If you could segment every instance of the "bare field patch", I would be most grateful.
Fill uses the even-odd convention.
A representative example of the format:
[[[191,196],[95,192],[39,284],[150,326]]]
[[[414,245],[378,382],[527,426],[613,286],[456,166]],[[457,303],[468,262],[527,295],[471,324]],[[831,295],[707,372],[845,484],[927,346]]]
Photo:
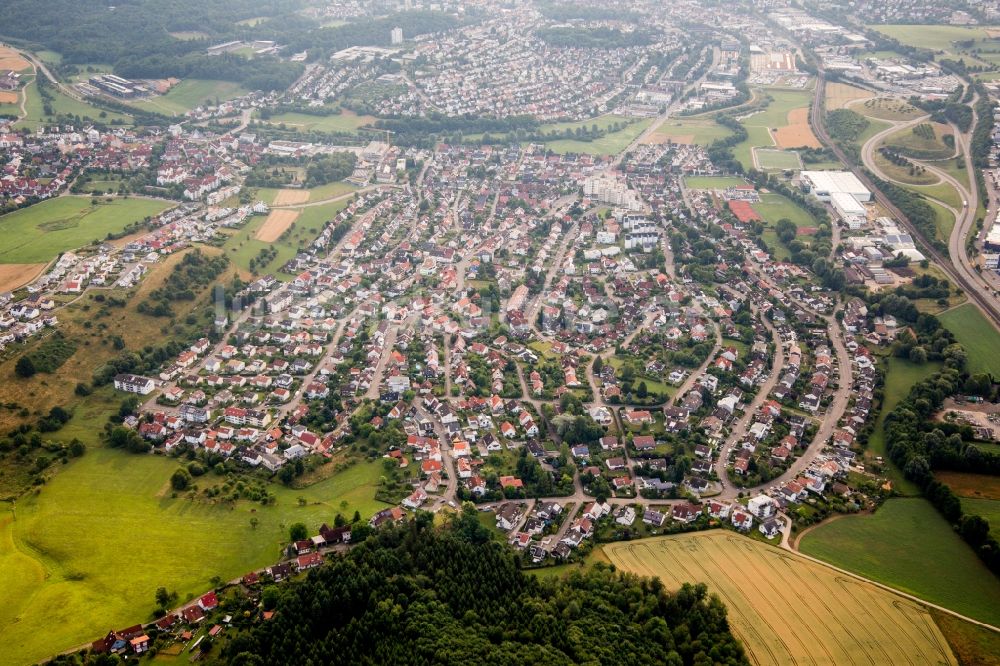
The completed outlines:
[[[852,102],[856,100],[868,99],[874,96],[872,92],[843,83],[827,83],[825,93],[825,104],[828,111],[844,108]]]
[[[265,222],[257,232],[254,239],[269,243],[276,241],[294,222],[300,214],[300,210],[275,210],[270,213]]]
[[[945,471],[935,471],[935,478],[950,487],[954,493],[962,497],[996,500],[1000,500],[1000,477],[981,474]]]
[[[788,114],[788,125],[777,129],[772,134],[777,146],[781,148],[794,148],[803,147],[818,148],[822,146],[809,125],[809,108],[798,108],[791,110]]]
[[[863,581],[851,578],[794,554],[727,531],[717,530],[680,536],[654,538],[606,545],[604,551],[616,568],[641,575],[659,577],[668,589],[678,589],[684,582],[703,583],[726,604],[732,631],[743,643],[752,664],[796,664],[813,663],[836,664],[958,664],[932,616],[921,606]]]
[[[284,189],[279,191],[275,198],[274,203],[275,206],[284,206],[305,203],[309,200],[310,194],[308,190],[298,189]]]
[[[10,70],[19,71],[30,68],[31,64],[12,48],[0,46],[0,70]]]
[[[0,292],[8,291],[12,291],[30,282],[40,274],[47,264],[43,263],[34,263],[32,264],[0,264]]]
[[[677,144],[689,145],[694,143],[694,135],[681,135],[669,136],[665,134],[653,133],[643,139],[641,143],[648,145],[658,145],[670,142]]]
[[[0,104],[14,104],[19,103],[20,97],[18,93],[14,92],[2,91],[4,92],[0,92]]]

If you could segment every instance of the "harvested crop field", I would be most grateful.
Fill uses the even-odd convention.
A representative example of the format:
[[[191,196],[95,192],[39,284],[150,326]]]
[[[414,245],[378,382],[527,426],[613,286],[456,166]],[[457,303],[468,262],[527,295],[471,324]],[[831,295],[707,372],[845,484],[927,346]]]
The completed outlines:
[[[4,91],[0,93],[0,104],[14,104],[19,103],[19,94],[15,92],[10,92]]]
[[[0,264],[0,292],[12,291],[30,282],[39,275],[46,265],[45,263],[37,263],[33,264]]]
[[[781,550],[730,532],[718,530],[678,536],[655,538],[605,545],[605,553],[617,568],[642,575],[658,576],[667,588],[675,589],[685,582],[703,583],[726,604],[732,631],[743,643],[751,662],[758,664],[891,664],[914,663],[954,664],[958,663],[930,614],[920,606],[870,584],[849,577],[787,551]]]
[[[27,69],[31,66],[30,63],[14,50],[8,47],[4,47],[0,46],[0,70],[11,70],[18,71]]]
[[[777,129],[772,133],[776,145],[781,148],[790,148],[805,147],[818,148],[823,147],[814,134],[809,124],[809,107],[792,109],[788,114],[788,125]]]
[[[936,471],[935,476],[938,480],[947,485],[960,497],[1000,500],[1000,477],[980,474],[945,471]]]
[[[309,200],[310,194],[308,190],[298,189],[284,189],[279,191],[274,201],[274,206],[279,206],[292,205],[304,203]]]
[[[295,210],[274,210],[269,215],[255,236],[255,239],[266,242],[275,242],[294,222],[298,217],[301,211]]]
[[[827,111],[845,108],[851,101],[870,98],[874,96],[872,92],[846,84],[840,83],[827,83],[825,93],[825,103]]]

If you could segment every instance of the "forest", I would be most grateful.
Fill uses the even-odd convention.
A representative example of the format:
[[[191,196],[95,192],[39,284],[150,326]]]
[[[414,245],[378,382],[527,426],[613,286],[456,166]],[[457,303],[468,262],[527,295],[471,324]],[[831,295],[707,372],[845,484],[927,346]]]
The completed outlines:
[[[723,604],[702,585],[686,585],[676,592],[667,592],[659,580],[618,573],[600,564],[588,572],[542,582],[520,570],[514,553],[491,539],[490,531],[479,523],[476,510],[467,503],[445,528],[434,529],[431,514],[420,514],[404,527],[378,531],[344,555],[337,555],[302,581],[281,586],[272,619],[236,636],[222,651],[223,663],[245,666],[276,663],[373,664],[640,664],[748,664],[741,646],[730,632]]]

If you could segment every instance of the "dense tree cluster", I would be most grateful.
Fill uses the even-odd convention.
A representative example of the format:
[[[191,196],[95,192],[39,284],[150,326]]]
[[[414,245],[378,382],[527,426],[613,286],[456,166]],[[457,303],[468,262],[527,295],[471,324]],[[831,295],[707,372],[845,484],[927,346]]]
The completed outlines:
[[[177,301],[193,301],[197,296],[197,292],[209,285],[225,270],[230,260],[224,255],[208,256],[198,249],[184,256],[183,260],[173,269],[162,286],[152,291],[147,301],[141,302],[136,309],[141,313],[159,317],[170,317],[174,314],[170,304]]]
[[[964,514],[960,500],[949,487],[935,478],[933,469],[950,469],[1000,475],[1000,455],[981,449],[965,441],[954,425],[934,423],[933,416],[943,403],[944,398],[962,389],[964,381],[960,368],[948,361],[944,370],[915,385],[907,398],[888,414],[885,423],[885,438],[888,455],[903,471],[906,477],[919,485],[926,496],[949,522],[956,526],[958,532],[970,545],[993,572],[1000,574],[1000,543],[990,535],[989,522],[980,516]]]
[[[509,664],[518,663],[571,664],[575,663],[747,664],[742,648],[729,631],[725,610],[718,598],[708,596],[705,585],[688,586],[669,594],[658,580],[619,574],[600,566],[586,574],[576,573],[565,579],[542,582],[520,570],[515,556],[499,543],[491,543],[474,510],[467,506],[448,529],[434,531],[429,517],[421,516],[404,528],[381,531],[353,549],[310,573],[306,581],[286,585],[275,600],[274,618],[235,638],[223,651],[224,662],[243,665],[275,663]]]

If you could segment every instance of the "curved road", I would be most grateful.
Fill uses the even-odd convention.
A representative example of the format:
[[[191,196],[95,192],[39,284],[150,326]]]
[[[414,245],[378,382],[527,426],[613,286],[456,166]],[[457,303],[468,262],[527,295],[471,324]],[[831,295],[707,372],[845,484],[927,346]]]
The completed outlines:
[[[846,165],[873,194],[877,202],[887,209],[914,238],[923,238],[910,221],[882,192],[865,172],[852,163],[841,148],[832,141],[824,125],[821,111],[824,107],[825,83],[822,70],[820,70],[810,114],[812,128],[820,142],[832,151],[841,162]],[[952,281],[961,286],[968,296],[995,326],[1000,328],[1000,300],[989,291],[984,291],[981,278],[963,261],[954,262],[934,247],[925,243],[926,251]],[[974,187],[965,213],[956,223],[949,245],[962,238],[962,230],[967,229],[974,220],[975,211],[978,207],[978,193]],[[971,158],[966,150],[967,169],[971,163]],[[957,141],[965,142],[965,137],[958,137]],[[956,256],[961,256],[961,252],[956,252]]]

